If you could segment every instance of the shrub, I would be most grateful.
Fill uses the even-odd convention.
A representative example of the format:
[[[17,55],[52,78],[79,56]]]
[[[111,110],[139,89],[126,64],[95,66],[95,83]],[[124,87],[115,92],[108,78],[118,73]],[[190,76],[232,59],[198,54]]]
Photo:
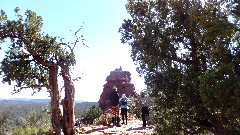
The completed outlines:
[[[92,125],[95,119],[99,118],[103,113],[103,112],[100,107],[92,106],[92,107],[83,112],[82,116],[80,117],[82,117],[81,122],[84,124],[90,125],[88,124]]]
[[[94,124],[94,125],[98,125],[109,126],[110,125],[112,121],[112,117],[110,113],[106,113],[102,114],[99,118],[95,119]]]

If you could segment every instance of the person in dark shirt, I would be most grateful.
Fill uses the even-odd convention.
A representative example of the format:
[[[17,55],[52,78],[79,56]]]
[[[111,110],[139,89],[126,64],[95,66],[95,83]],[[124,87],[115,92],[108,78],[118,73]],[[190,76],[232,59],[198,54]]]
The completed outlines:
[[[149,109],[150,105],[149,107],[149,101],[147,100],[150,100],[146,97],[146,93],[142,92],[141,93],[140,98],[138,100],[138,104],[141,110],[141,114],[143,115],[141,115],[143,123],[143,127],[146,127],[147,119],[148,116],[149,118]]]
[[[119,122],[120,124],[119,111],[119,95],[117,91],[117,87],[114,86],[112,89],[111,94],[110,92],[109,98],[111,106],[112,118],[112,122],[114,126],[118,126],[118,127],[120,126]]]

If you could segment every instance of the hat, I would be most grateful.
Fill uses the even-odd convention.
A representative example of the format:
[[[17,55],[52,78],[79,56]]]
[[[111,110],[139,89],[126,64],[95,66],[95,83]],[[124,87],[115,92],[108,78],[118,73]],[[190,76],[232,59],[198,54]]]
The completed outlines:
[[[117,90],[117,87],[115,86],[111,89],[113,90]]]

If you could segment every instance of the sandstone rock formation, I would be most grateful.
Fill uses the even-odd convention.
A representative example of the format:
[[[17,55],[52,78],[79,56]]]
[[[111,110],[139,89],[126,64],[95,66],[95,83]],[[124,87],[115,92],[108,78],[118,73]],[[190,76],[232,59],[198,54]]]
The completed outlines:
[[[118,68],[113,71],[111,71],[109,76],[107,76],[106,81],[107,81],[106,84],[103,85],[103,91],[98,102],[99,103],[99,107],[103,110],[106,110],[110,108],[109,99],[109,95],[112,90],[112,87],[115,86],[117,87],[117,90],[121,98],[122,94],[126,94],[128,98],[130,96],[136,97],[137,95],[136,91],[135,90],[134,84],[131,83],[131,73],[128,71],[122,71],[122,67]]]

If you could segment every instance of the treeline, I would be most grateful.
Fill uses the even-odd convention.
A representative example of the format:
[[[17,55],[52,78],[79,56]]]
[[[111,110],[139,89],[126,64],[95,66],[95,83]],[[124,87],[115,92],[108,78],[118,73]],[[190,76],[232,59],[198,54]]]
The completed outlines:
[[[35,127],[38,127],[37,132],[40,128],[44,128],[40,130],[42,130],[46,129],[50,130],[51,126],[50,117],[50,112],[49,114],[50,107],[49,103],[43,102],[33,102],[29,101],[13,100],[1,100],[0,103],[0,135],[18,133],[19,135],[22,129],[26,130],[25,128],[31,127],[32,130],[34,126]],[[93,106],[97,106],[99,104],[96,102],[84,102],[80,103],[76,103],[75,106],[75,114],[76,118],[80,118],[84,111]],[[49,128],[46,128],[47,124]],[[45,123],[45,127],[44,126]]]

